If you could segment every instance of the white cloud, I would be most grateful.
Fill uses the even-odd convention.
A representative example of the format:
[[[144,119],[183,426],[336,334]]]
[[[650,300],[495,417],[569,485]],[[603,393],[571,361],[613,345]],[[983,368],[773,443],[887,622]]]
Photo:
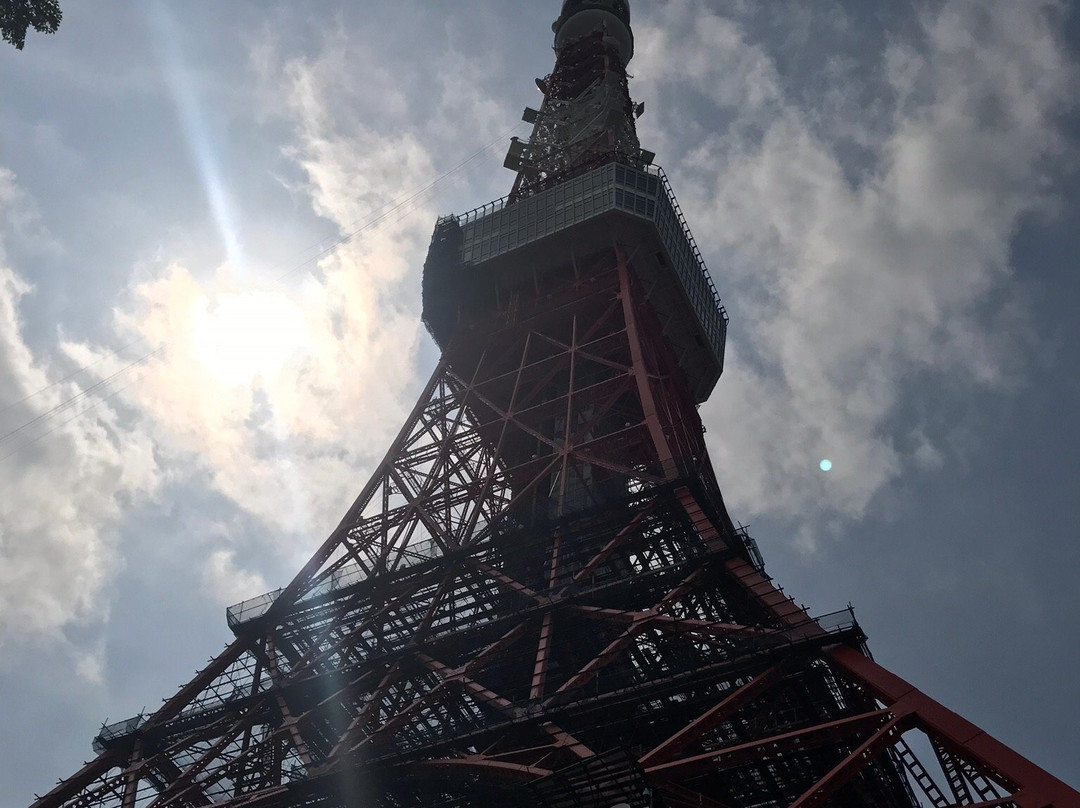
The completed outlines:
[[[104,639],[100,639],[87,648],[75,650],[74,667],[76,675],[92,685],[103,685],[106,662],[106,644]]]
[[[57,251],[58,246],[52,236],[42,222],[35,202],[24,193],[15,179],[14,173],[0,165],[0,210],[4,214],[0,221],[0,232],[34,251]],[[0,253],[4,247],[0,242]]]
[[[212,552],[203,564],[203,581],[213,598],[221,604],[227,606],[266,591],[270,588],[261,575],[238,566],[235,552],[228,549],[217,549]]]
[[[102,618],[108,605],[105,588],[117,569],[117,531],[124,506],[153,492],[159,479],[150,441],[125,427],[115,409],[107,402],[83,412],[91,402],[83,401],[54,415],[49,414],[80,390],[72,381],[49,386],[62,371],[46,357],[35,356],[23,339],[18,303],[32,288],[7,266],[0,251],[0,409],[0,431],[8,436],[0,441],[0,609],[0,642],[44,637],[59,638],[66,624]],[[10,172],[0,170],[0,219],[23,226],[31,220],[25,210],[11,209],[21,198]]]
[[[1024,330],[1021,307],[994,302],[1011,281],[1010,242],[1023,216],[1046,205],[1053,160],[1063,148],[1056,118],[1069,106],[1075,77],[1054,33],[1054,3],[990,4],[959,0],[921,18],[921,40],[891,44],[881,72],[888,82],[877,91],[895,104],[885,136],[875,145],[876,163],[857,185],[848,179],[840,146],[817,135],[815,110],[787,95],[776,63],[733,22],[690,0],[674,0],[656,11],[661,21],[639,27],[638,94],[661,101],[652,126],[669,126],[666,104],[686,104],[678,89],[686,80],[707,102],[690,109],[681,131],[669,132],[669,148],[686,150],[674,180],[721,290],[737,300],[725,377],[703,412],[722,485],[737,517],[798,516],[806,528],[799,540],[812,547],[821,528],[837,518],[859,518],[875,494],[908,467],[939,463],[942,450],[926,423],[897,425],[919,379],[964,395],[977,395],[1013,382]],[[710,132],[703,122],[732,115],[731,127]],[[668,59],[668,38],[682,31],[678,59]],[[834,461],[830,474],[816,469],[823,456]]]

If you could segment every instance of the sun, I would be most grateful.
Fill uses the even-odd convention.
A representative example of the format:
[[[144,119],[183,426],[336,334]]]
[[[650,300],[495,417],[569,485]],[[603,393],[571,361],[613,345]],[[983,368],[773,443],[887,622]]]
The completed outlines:
[[[266,380],[279,373],[289,360],[304,348],[308,342],[304,319],[300,308],[283,294],[265,291],[249,291],[218,295],[212,304],[197,311],[194,324],[193,345],[195,358],[218,383],[225,385],[249,385],[259,378]]]

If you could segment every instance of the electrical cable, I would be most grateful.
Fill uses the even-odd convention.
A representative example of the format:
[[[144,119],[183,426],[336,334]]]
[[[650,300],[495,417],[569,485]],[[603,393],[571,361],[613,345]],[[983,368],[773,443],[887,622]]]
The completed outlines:
[[[12,449],[7,453],[0,456],[0,463],[17,454],[28,447],[96,408],[135,384],[140,379],[136,378],[124,386],[114,390],[109,394],[98,399],[87,407],[77,412],[69,418],[54,425],[49,429],[37,435]]]
[[[78,368],[61,378],[0,408],[0,414],[25,402],[73,378],[86,370],[99,364],[109,358],[146,339],[140,336],[92,362]]]
[[[162,344],[157,348],[133,361],[119,370],[98,381],[45,412],[38,415],[16,428],[0,436],[0,443],[18,435],[35,424],[47,420],[54,415],[64,411],[84,397],[88,397],[96,390],[106,387],[111,380],[123,374],[133,367],[140,365],[155,354],[160,352],[166,348],[167,344]]]

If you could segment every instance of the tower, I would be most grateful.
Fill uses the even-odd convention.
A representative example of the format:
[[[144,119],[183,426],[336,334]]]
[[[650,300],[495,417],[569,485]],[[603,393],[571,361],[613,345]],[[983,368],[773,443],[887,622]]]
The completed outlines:
[[[878,666],[864,653],[862,632],[849,611],[814,619],[772,586],[751,538],[732,525],[710,466],[694,404],[707,398],[722,372],[726,319],[667,181],[637,141],[626,73],[634,45],[626,3],[569,1],[555,23],[556,66],[540,84],[545,101],[526,113],[534,134],[512,144],[506,163],[518,173],[509,198],[437,223],[424,273],[424,318],[444,355],[390,451],[334,533],[288,587],[229,609],[235,642],[157,712],[104,728],[95,741],[98,757],[36,804],[43,806],[335,805],[747,806],[1078,805],[1080,796]]]

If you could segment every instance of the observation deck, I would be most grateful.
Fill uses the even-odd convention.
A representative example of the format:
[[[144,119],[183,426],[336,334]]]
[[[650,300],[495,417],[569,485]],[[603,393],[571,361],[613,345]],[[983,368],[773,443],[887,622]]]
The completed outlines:
[[[662,169],[650,166],[643,169],[612,162],[569,178],[555,186],[512,203],[505,197],[462,215],[448,215],[438,220],[423,273],[423,320],[437,343],[444,348],[460,324],[494,308],[499,293],[509,291],[537,275],[542,275],[618,245],[622,246],[652,308],[658,315],[697,403],[707,399],[722,372],[728,317]]]

